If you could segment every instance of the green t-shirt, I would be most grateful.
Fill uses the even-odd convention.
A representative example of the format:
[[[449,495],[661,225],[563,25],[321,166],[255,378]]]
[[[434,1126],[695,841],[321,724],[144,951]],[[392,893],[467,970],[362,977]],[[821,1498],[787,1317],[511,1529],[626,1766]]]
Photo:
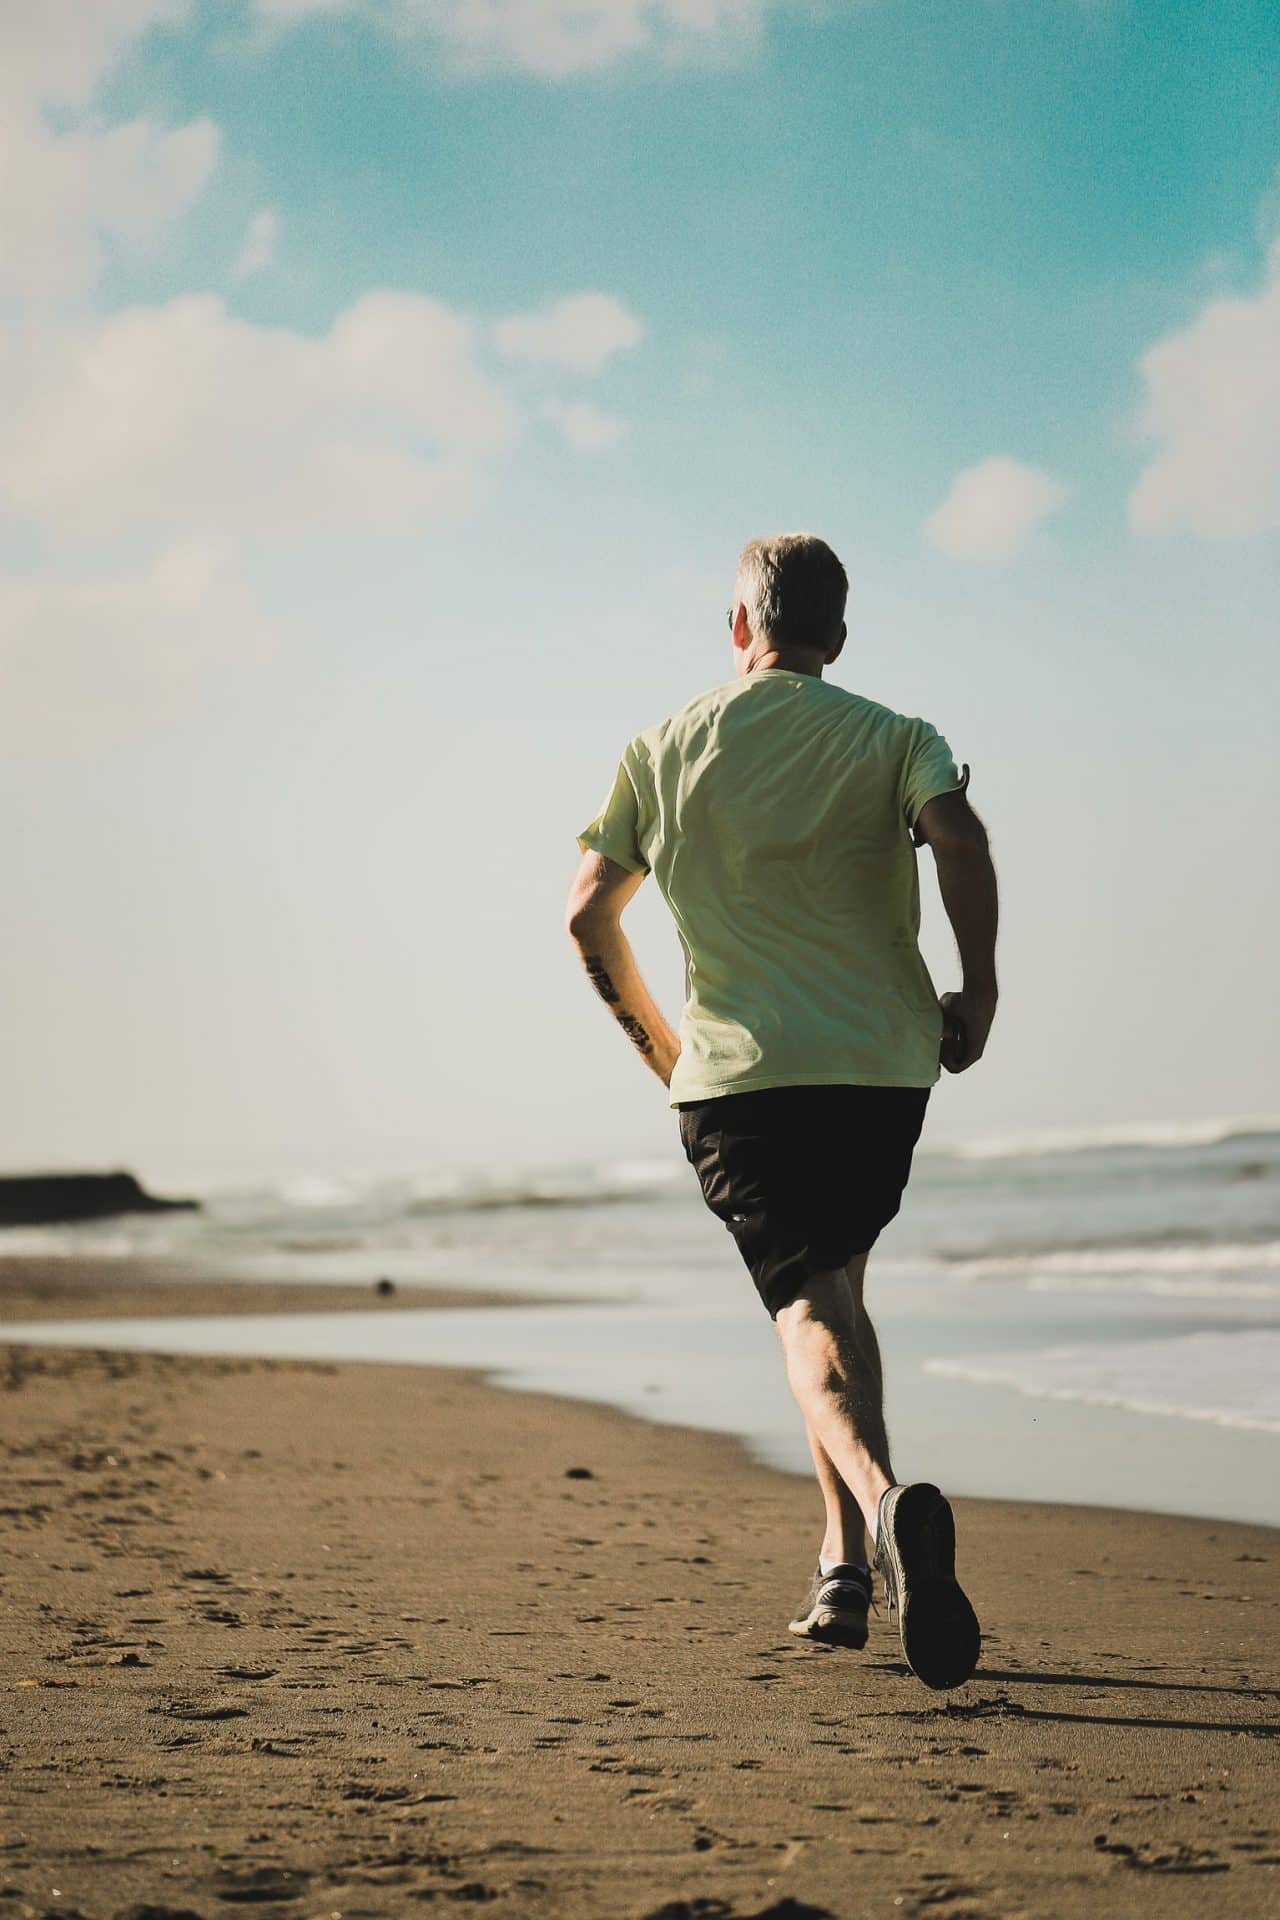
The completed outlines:
[[[685,960],[686,1002],[678,1024],[681,1052],[670,1083],[670,1104],[777,1085],[845,1083],[931,1087],[938,1079],[942,1024],[937,995],[918,946],[920,910],[914,831],[920,808],[933,796],[968,785],[945,741],[926,720],[904,717],[832,683],[785,669],[768,667],[711,688],[626,743],[610,793],[577,842],[633,871],[652,872],[675,921]]]

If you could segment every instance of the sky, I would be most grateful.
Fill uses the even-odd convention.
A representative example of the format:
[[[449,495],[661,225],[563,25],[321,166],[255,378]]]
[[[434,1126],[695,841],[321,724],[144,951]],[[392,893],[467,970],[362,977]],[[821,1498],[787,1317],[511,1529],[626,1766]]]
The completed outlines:
[[[937,1088],[927,1130],[935,1143],[1277,1113],[1277,588],[1280,547],[1280,14],[1256,0],[221,0],[15,0],[0,12],[0,815],[7,897],[0,1166],[120,1165],[190,1179],[284,1167],[376,1170],[679,1152],[666,1094],[595,999],[562,928],[578,833],[604,798],[625,740],[733,672],[724,620],[739,546],[757,533],[812,528],[838,550],[850,574],[849,641],[830,679],[939,727],[970,774],[1002,883],[1001,1009],[985,1060]],[[683,990],[678,941],[651,882],[625,916],[646,979],[674,1023]],[[940,992],[959,982],[926,851],[924,950]]]

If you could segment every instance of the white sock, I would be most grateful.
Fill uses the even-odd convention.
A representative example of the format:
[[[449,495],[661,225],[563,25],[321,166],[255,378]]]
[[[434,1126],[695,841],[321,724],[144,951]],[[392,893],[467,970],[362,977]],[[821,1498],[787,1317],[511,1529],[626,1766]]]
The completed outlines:
[[[853,1566],[863,1571],[869,1571],[868,1565],[865,1559],[856,1561],[843,1561],[819,1555],[819,1573],[824,1578],[829,1577],[837,1567],[845,1565]]]

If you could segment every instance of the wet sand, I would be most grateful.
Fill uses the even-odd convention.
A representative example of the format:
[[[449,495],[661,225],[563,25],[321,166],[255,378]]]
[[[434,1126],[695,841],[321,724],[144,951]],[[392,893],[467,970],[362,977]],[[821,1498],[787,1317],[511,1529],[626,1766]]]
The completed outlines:
[[[960,1501],[961,1570],[987,1629],[981,1672],[953,1695],[930,1694],[908,1673],[883,1615],[862,1654],[797,1645],[785,1630],[812,1566],[820,1512],[810,1485],[752,1464],[737,1443],[425,1369],[0,1347],[0,1626],[6,1767],[0,1828],[0,1916],[36,1916],[401,1915],[475,1905],[499,1915],[808,1920],[885,1916],[1189,1915],[1222,1898],[1239,1917],[1275,1913],[1280,1896],[1275,1756],[1280,1540],[1267,1529],[1080,1509]]]
[[[233,1279],[191,1267],[135,1259],[116,1264],[75,1257],[21,1258],[0,1259],[0,1326],[22,1322],[101,1318],[142,1318],[154,1316],[433,1308],[439,1310],[529,1305],[528,1295],[424,1283],[380,1283],[376,1277],[367,1284],[264,1282]]]

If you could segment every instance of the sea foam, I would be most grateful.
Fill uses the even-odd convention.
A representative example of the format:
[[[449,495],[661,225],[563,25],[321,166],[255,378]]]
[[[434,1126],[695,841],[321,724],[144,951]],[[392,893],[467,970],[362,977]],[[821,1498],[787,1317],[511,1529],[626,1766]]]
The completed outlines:
[[[1071,1345],[1028,1352],[927,1359],[924,1371],[976,1384],[1006,1387],[1029,1397],[1080,1402],[1280,1434],[1280,1329],[1187,1333],[1159,1340]]]

